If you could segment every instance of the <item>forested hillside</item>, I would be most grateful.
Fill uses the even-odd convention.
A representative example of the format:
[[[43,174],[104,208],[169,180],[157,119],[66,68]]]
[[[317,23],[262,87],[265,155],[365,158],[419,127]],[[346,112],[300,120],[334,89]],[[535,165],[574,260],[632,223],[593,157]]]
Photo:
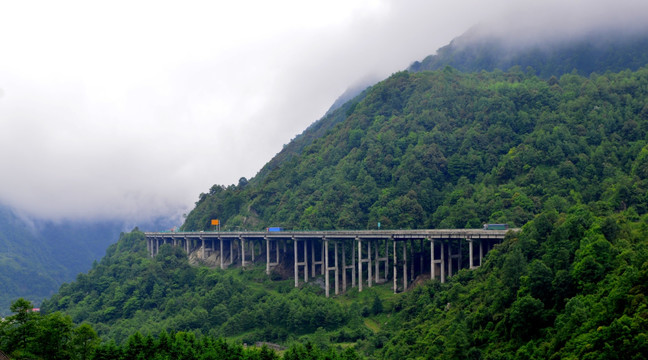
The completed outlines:
[[[307,342],[317,350],[351,345],[370,357],[396,359],[422,356],[447,359],[542,358],[590,359],[603,358],[643,359],[648,351],[648,195],[648,69],[583,76],[572,74],[543,79],[517,69],[469,74],[447,68],[435,72],[398,73],[371,88],[363,99],[347,108],[347,119],[256,181],[227,187],[213,186],[209,194],[203,194],[183,227],[189,230],[208,229],[208,219],[220,217],[226,229],[278,226],[289,228],[372,228],[378,220],[386,227],[477,227],[483,222],[502,222],[523,227],[523,231],[492,250],[479,270],[462,270],[447,283],[425,282],[406,294],[393,295],[385,286],[326,300],[317,285],[294,289],[291,281],[267,278],[262,269],[222,271],[190,266],[183,251],[164,245],[155,259],[147,258],[142,233],[127,233],[87,275],[83,274],[43,305],[44,312],[63,311],[76,322],[89,322],[102,337],[124,343],[134,332],[155,335],[161,332],[188,331],[210,337],[225,336],[236,341]]]
[[[497,69],[505,71],[514,66],[518,66],[523,69],[531,68],[533,73],[543,78],[574,72],[587,77],[594,72],[602,73],[609,71],[635,70],[648,64],[648,33],[644,30],[614,30],[605,28],[578,35],[572,34],[568,36],[550,36],[546,34],[538,34],[534,37],[527,36],[524,40],[517,38],[525,35],[512,34],[500,35],[488,28],[476,27],[455,39],[449,44],[437,50],[436,54],[428,56],[421,61],[414,62],[408,69],[413,72],[435,70],[439,70],[449,66],[464,72],[492,71]]]
[[[226,187],[215,184],[208,193],[202,194],[183,226],[185,230],[209,230],[210,219],[219,218],[225,229],[259,229],[268,226],[280,226],[290,229],[374,229],[377,223],[390,228],[450,228],[477,227],[487,221],[521,226],[543,210],[555,209],[560,212],[575,204],[611,203],[614,211],[633,207],[640,215],[645,211],[646,188],[635,179],[641,178],[646,141],[646,71],[596,74],[586,78],[572,73],[544,80],[522,71],[466,74],[447,68],[441,71],[415,73],[401,72],[372,87],[364,99],[347,110],[348,118],[295,156],[256,181]]]
[[[278,273],[268,277],[259,269],[222,271],[189,265],[183,251],[164,245],[155,259],[147,257],[142,232],[125,233],[100,262],[43,304],[44,318],[54,321],[61,310],[73,323],[88,323],[106,342],[95,347],[97,358],[168,357],[172,349],[228,347],[243,357],[244,349],[216,339],[224,336],[234,343],[264,341],[290,345],[286,358],[356,357],[353,351],[342,352],[342,347],[352,347],[372,358],[512,359],[516,358],[593,359],[606,358],[643,359],[648,351],[648,75],[646,37],[607,35],[540,48],[512,48],[510,44],[459,39],[411,68],[412,72],[398,72],[325,116],[290,143],[253,178],[228,186],[216,185],[200,196],[183,227],[184,231],[210,230],[210,219],[220,218],[223,230],[258,229],[276,225],[288,229],[374,229],[379,221],[382,228],[475,228],[488,221],[524,227],[489,253],[481,269],[462,270],[447,283],[420,282],[408,293],[393,295],[384,285],[326,300],[316,280],[298,290]],[[20,351],[16,344],[0,340],[0,350]],[[0,334],[6,337],[15,329],[3,322]],[[260,352],[251,351],[248,358],[261,358]]]
[[[546,210],[525,226],[518,238],[511,238],[490,254],[484,266],[474,271],[463,270],[448,285],[435,283],[420,287],[407,294],[394,308],[394,316],[377,336],[372,348],[379,348],[377,357],[391,359],[414,358],[423,353],[429,358],[448,359],[645,359],[648,354],[648,215],[638,216],[633,208],[616,212],[613,200],[589,205],[574,205],[565,212]]]
[[[61,283],[56,283],[55,274],[61,270],[55,267],[55,271],[48,272],[43,265],[46,254],[38,244],[36,232],[11,211],[5,207],[0,206],[0,244],[1,248],[0,255],[0,301],[0,315],[5,315],[9,313],[9,303],[20,296],[30,298],[40,298],[51,295]]]
[[[57,222],[33,220],[18,216],[9,208],[0,206],[0,270],[0,315],[9,315],[9,306],[11,301],[19,297],[27,298],[39,304],[41,300],[54,294],[62,283],[73,280],[79,272],[84,272],[91,268],[92,262],[101,258],[109,244],[113,243],[120,232],[121,224],[117,222],[101,221],[90,222],[80,221],[61,221]]]
[[[266,276],[262,269],[258,271],[243,271],[238,269],[233,273],[229,273],[190,266],[184,250],[164,245],[154,260],[148,257],[143,233],[135,231],[124,235],[118,243],[110,247],[105,257],[87,274],[80,274],[74,283],[64,285],[57,294],[43,304],[43,311],[64,310],[76,323],[87,322],[93,324],[100,336],[120,342],[124,341],[136,331],[154,334],[164,331],[197,331],[202,334],[214,336],[239,336],[248,343],[259,341],[284,341],[315,332],[319,328],[331,330],[348,324],[355,315],[349,309],[321,296],[321,290],[317,287],[300,291],[294,289],[292,280],[274,281]]]
[[[215,340],[222,354],[215,358],[256,359],[260,351],[251,351],[249,357],[241,355],[240,343],[272,342],[285,344],[288,350],[284,355],[284,359],[300,359],[307,355],[314,359],[353,359],[358,357],[353,350],[337,350],[329,345],[366,338],[371,331],[364,326],[363,319],[376,296],[372,291],[360,298],[353,304],[345,304],[323,297],[321,288],[316,285],[294,288],[293,281],[268,277],[262,268],[244,270],[234,269],[225,272],[204,267],[191,266],[183,250],[165,244],[154,259],[148,257],[143,233],[137,230],[123,235],[118,242],[110,246],[105,257],[87,274],[80,274],[75,282],[63,285],[58,294],[42,304],[42,311],[47,314],[66,313],[70,322],[89,324],[105,342],[103,346],[96,349],[99,353],[113,351],[112,356],[102,355],[107,359],[128,358],[129,351],[142,351],[151,356],[160,352],[191,351],[195,354],[209,350]],[[166,337],[180,332],[181,342],[174,351],[167,347],[158,350],[159,336]],[[276,354],[263,350],[267,358],[278,358]],[[223,338],[233,341],[240,346],[224,344]],[[194,339],[187,344],[183,337]],[[197,349],[188,349],[195,343]],[[173,338],[164,341],[173,342]]]

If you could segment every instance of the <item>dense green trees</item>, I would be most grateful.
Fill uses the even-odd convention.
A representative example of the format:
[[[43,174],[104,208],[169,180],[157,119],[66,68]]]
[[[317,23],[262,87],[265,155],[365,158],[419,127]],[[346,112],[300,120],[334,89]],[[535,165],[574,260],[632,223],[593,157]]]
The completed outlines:
[[[338,352],[332,349],[325,350],[308,343],[304,346],[299,344],[290,347],[283,358],[265,345],[258,347],[248,347],[238,343],[231,343],[219,338],[199,336],[192,332],[161,332],[158,336],[144,335],[136,331],[122,344],[117,344],[113,341],[101,343],[97,335],[91,326],[85,323],[75,327],[70,317],[57,312],[45,315],[32,311],[32,303],[21,298],[12,303],[11,310],[16,313],[0,322],[0,350],[9,355],[13,359],[77,359],[82,360],[91,359],[98,360],[175,359],[253,360],[306,359],[350,360],[361,358],[352,350]]]
[[[122,224],[115,222],[96,222],[92,223],[67,221],[53,222],[37,220],[27,220],[0,203],[0,270],[0,316],[9,315],[11,302],[20,297],[31,299],[37,302],[44,298],[52,295],[63,282],[73,280],[78,273],[89,269],[94,259],[98,259],[103,255],[108,244],[113,243],[118,235]]]
[[[109,248],[106,256],[87,274],[80,274],[76,282],[62,286],[58,294],[43,303],[42,308],[44,312],[65,311],[76,323],[85,322],[92,324],[102,338],[123,342],[135,331],[156,334],[163,331],[196,331],[204,335],[238,337],[249,343],[257,341],[276,341],[281,342],[314,332],[319,328],[333,330],[346,325],[356,313],[350,313],[347,307],[322,296],[320,288],[295,289],[289,281],[272,282],[260,269],[243,271],[239,269],[225,273],[219,270],[190,266],[183,250],[166,245],[161,247],[159,254],[153,259],[147,257],[143,233],[135,231],[122,236],[118,242]]]
[[[647,294],[648,266],[648,171],[648,69],[583,76],[568,74],[545,81],[519,69],[503,72],[464,74],[449,67],[437,72],[398,73],[364,93],[364,99],[345,111],[346,120],[249,181],[229,186],[216,185],[200,198],[183,227],[187,230],[209,229],[209,219],[220,218],[224,229],[277,227],[314,229],[396,227],[406,228],[479,227],[484,221],[523,226],[523,230],[492,250],[477,271],[460,270],[448,283],[429,282],[399,296],[362,293],[365,298],[359,302],[353,290],[342,299],[324,299],[315,286],[295,290],[288,281],[271,281],[259,270],[218,271],[189,265],[182,250],[163,245],[155,260],[147,257],[141,232],[124,233],[102,261],[41,306],[48,315],[62,310],[76,323],[88,321],[102,338],[116,341],[97,346],[96,358],[110,358],[111,354],[132,358],[168,355],[174,341],[186,352],[176,357],[199,357],[197,348],[210,350],[222,335],[249,343],[259,340],[286,343],[302,341],[284,354],[285,358],[332,357],[354,358],[352,353],[329,352],[339,343],[350,343],[375,358],[567,358],[640,358],[648,352]],[[60,320],[54,328],[66,329],[73,325]]]
[[[573,72],[546,81],[521,71],[463,74],[448,68],[438,72],[399,73],[371,88],[344,122],[293,157],[288,165],[277,167],[244,189],[227,188],[216,196],[205,196],[186,220],[185,229],[204,228],[199,218],[229,197],[239,198],[249,226],[280,225],[289,228],[373,228],[379,220],[383,227],[478,227],[484,221],[526,226],[517,239],[510,239],[492,252],[484,267],[475,272],[460,272],[449,285],[430,284],[410,292],[392,309],[394,317],[382,331],[357,345],[375,357],[404,358],[425,354],[429,357],[452,358],[641,358],[646,352],[646,289],[641,281],[645,280],[647,204],[646,155],[648,120],[648,69],[581,76]],[[217,213],[226,224],[233,213]]]
[[[424,352],[431,358],[461,359],[466,358],[534,358],[597,359],[601,358],[642,359],[648,354],[648,320],[648,308],[646,280],[648,276],[648,216],[637,217],[630,212],[597,214],[582,206],[574,206],[566,214],[544,213],[526,225],[518,238],[511,238],[491,253],[483,267],[473,272],[462,271],[439,291],[428,285],[406,294],[399,306],[403,308],[383,331],[395,334],[379,353],[384,358],[405,358]],[[615,236],[608,237],[610,224],[616,227]]]
[[[210,218],[221,218],[223,229],[260,229],[270,226],[299,229],[375,228],[379,221],[383,228],[476,227],[485,222],[505,222],[519,227],[550,206],[561,212],[570,204],[598,202],[618,211],[632,207],[640,214],[645,213],[646,187],[643,178],[646,160],[646,104],[648,71],[594,74],[588,78],[566,73],[552,83],[520,71],[466,74],[447,68],[442,71],[411,74],[406,72],[398,73],[369,89],[344,121],[281,164],[251,180],[247,186],[214,186],[208,194],[203,194],[183,226],[185,230],[208,229]]]
[[[54,359],[88,359],[92,357],[99,343],[99,339],[96,333],[88,324],[74,325],[70,317],[58,312],[45,315],[33,311],[33,303],[21,298],[12,303],[11,310],[14,314],[5,318],[0,324],[0,349],[14,359],[31,359],[35,358]]]
[[[497,69],[504,70],[514,68],[527,74],[534,74],[547,79],[577,70],[579,74],[587,76],[594,72],[619,71],[626,69],[635,70],[648,63],[648,38],[644,30],[630,31],[612,30],[603,28],[573,37],[562,38],[558,41],[549,39],[539,34],[535,42],[530,37],[523,43],[512,39],[515,35],[503,37],[488,35],[488,29],[475,28],[454,40],[449,44],[437,50],[436,54],[428,56],[421,61],[414,62],[410,67],[410,71],[421,71],[438,70],[450,66],[465,72],[493,71]]]

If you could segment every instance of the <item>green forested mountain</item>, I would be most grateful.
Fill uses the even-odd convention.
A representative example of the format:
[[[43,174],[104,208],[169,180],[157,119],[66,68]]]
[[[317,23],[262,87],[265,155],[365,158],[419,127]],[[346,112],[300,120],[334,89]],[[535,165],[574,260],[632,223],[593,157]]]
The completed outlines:
[[[497,69],[504,71],[517,67],[526,72],[531,72],[542,78],[548,79],[552,76],[558,77],[564,74],[574,72],[587,77],[593,73],[604,73],[608,71],[636,70],[648,63],[648,32],[640,30],[613,30],[604,28],[577,36],[559,37],[545,37],[541,35],[530,41],[514,40],[516,34],[495,35],[486,28],[476,27],[454,40],[449,44],[437,50],[436,54],[428,56],[421,61],[414,62],[407,70],[413,72],[440,70],[448,66],[464,72],[493,71]],[[313,140],[323,135],[337,124],[345,120],[356,103],[362,100],[367,93],[360,91],[367,86],[358,86],[350,89],[338,98],[323,118],[316,121],[288,144],[262,168],[252,182],[261,180],[273,169],[302,151],[304,147],[311,144]],[[363,84],[374,84],[378,81],[369,80]],[[247,179],[241,179],[243,184],[247,184]]]
[[[428,56],[421,61],[414,62],[408,69],[413,72],[435,70],[450,66],[464,72],[492,71],[497,69],[505,71],[516,65],[524,70],[528,70],[543,78],[565,74],[574,71],[583,76],[588,76],[593,73],[602,73],[609,71],[636,70],[648,63],[648,32],[644,30],[615,30],[604,28],[587,32],[579,35],[565,34],[559,37],[540,34],[533,38],[527,37],[523,40],[517,39],[518,34],[497,35],[486,27],[476,27],[454,40],[449,44],[437,50],[436,54]]]
[[[9,314],[9,303],[18,297],[35,298],[41,299],[52,295],[61,283],[56,281],[56,275],[61,269],[55,266],[47,270],[43,265],[48,252],[39,245],[38,237],[35,230],[28,225],[8,208],[0,206],[0,270],[0,315]]]
[[[379,221],[388,227],[477,227],[483,222],[502,222],[525,227],[519,237],[510,239],[494,252],[481,270],[463,272],[448,285],[430,283],[407,294],[389,309],[393,316],[379,332],[358,342],[358,347],[375,357],[398,359],[419,356],[446,358],[644,358],[648,350],[648,288],[647,177],[648,81],[648,69],[582,76],[572,73],[544,80],[522,71],[465,74],[448,68],[437,72],[399,73],[371,88],[363,99],[347,111],[348,118],[256,184],[246,186],[214,187],[200,198],[184,229],[207,229],[208,218],[221,218],[226,227],[258,228],[270,225],[304,229],[371,228]]]
[[[435,283],[420,287],[407,294],[395,307],[395,316],[378,336],[381,357],[390,359],[413,358],[425,353],[428,358],[454,359],[645,359],[648,355],[648,286],[648,215],[638,216],[634,210],[613,211],[614,201],[603,207],[603,203],[571,206],[565,213],[551,210],[543,212],[525,226],[519,237],[509,239],[490,254],[484,266],[474,271],[463,271],[447,286]]]
[[[91,268],[93,261],[100,259],[108,245],[115,242],[123,226],[119,221],[77,221],[63,220],[58,222],[28,219],[17,215],[12,209],[0,205],[0,317],[9,314],[10,302],[22,296],[38,305],[41,300],[54,294],[64,282],[73,280],[79,272],[84,272]]]
[[[547,208],[563,211],[572,204],[614,201],[613,209],[635,208],[640,214],[644,212],[645,188],[636,181],[643,157],[639,156],[646,143],[646,68],[635,72],[609,73],[587,77],[571,74],[545,80],[521,71],[466,74],[447,68],[436,72],[398,73],[368,90],[366,97],[346,110],[348,118],[295,156],[256,181],[227,187],[216,185],[200,198],[182,226],[187,230],[209,229],[209,219],[220,218],[225,229],[246,228],[252,230],[276,225],[291,229],[355,229],[374,228],[379,220],[383,227],[402,228],[478,227],[485,222],[505,222],[519,227]]]
[[[263,271],[241,271],[237,269],[234,274],[190,266],[185,251],[163,245],[159,255],[152,259],[148,257],[143,233],[135,231],[123,235],[119,242],[110,247],[105,257],[87,274],[80,274],[74,283],[63,285],[58,293],[42,305],[44,311],[63,310],[76,322],[88,322],[94,325],[100,336],[120,342],[124,341],[137,330],[143,333],[157,334],[162,331],[197,331],[202,334],[214,336],[243,336],[243,340],[249,343],[256,341],[287,341],[289,334],[291,338],[315,332],[318,328],[333,329],[347,325],[352,317],[346,308],[311,291],[296,291],[291,281],[271,281]]]
[[[386,227],[477,227],[483,222],[503,222],[523,227],[523,231],[492,250],[479,270],[462,270],[447,283],[426,282],[406,294],[394,295],[381,286],[331,299],[322,298],[316,285],[294,290],[291,281],[272,281],[261,269],[221,271],[189,266],[184,252],[164,245],[155,259],[147,258],[141,232],[127,233],[87,275],[83,274],[42,305],[45,312],[64,311],[76,322],[89,322],[102,337],[124,342],[135,332],[146,334],[175,331],[194,331],[205,336],[224,336],[240,341],[309,342],[319,348],[349,343],[370,357],[395,359],[420,357],[457,359],[526,358],[606,358],[643,359],[648,351],[648,197],[648,69],[581,76],[573,73],[545,80],[522,71],[463,73],[447,68],[435,72],[398,73],[368,90],[363,99],[347,107],[345,120],[260,178],[227,187],[214,186],[208,194],[203,194],[183,226],[189,230],[208,229],[208,219],[220,217],[226,229],[274,226],[311,229],[348,228],[372,228],[378,220]]]
[[[164,337],[179,332],[191,337],[197,345],[196,334],[201,342],[223,344],[222,338],[227,337],[239,344],[269,341],[292,345],[284,355],[284,359],[300,359],[307,355],[314,359],[356,359],[355,351],[329,348],[331,342],[346,342],[364,338],[371,332],[363,325],[363,311],[367,311],[369,298],[365,297],[355,304],[345,304],[323,297],[320,287],[310,286],[300,289],[293,288],[293,280],[280,281],[266,277],[263,269],[222,271],[189,265],[186,253],[182,250],[165,245],[160,248],[160,253],[153,260],[148,256],[143,233],[136,230],[127,234],[122,234],[118,242],[110,246],[104,258],[87,274],[80,274],[75,282],[63,285],[58,293],[42,304],[42,311],[49,315],[64,312],[72,322],[90,324],[106,342],[98,351],[108,351],[113,345],[113,356],[108,359],[131,359],[126,355],[117,355],[122,351],[127,354],[134,341],[140,350],[160,340],[158,336]],[[230,354],[210,358],[257,359],[258,351],[253,351],[249,357],[242,356],[235,345],[232,349],[222,352]],[[161,351],[157,349],[148,349],[148,357]],[[263,358],[277,358],[273,351]],[[306,348],[293,342],[298,340],[307,344]],[[177,347],[187,347],[193,345],[180,343]],[[210,349],[199,345],[200,349]]]
[[[285,344],[304,341],[306,347],[293,347],[285,356],[299,359],[299,349],[324,349],[350,345],[371,358],[513,359],[517,358],[558,359],[644,359],[648,351],[648,124],[648,68],[629,66],[625,59],[622,68],[638,68],[614,73],[604,66],[590,71],[568,63],[528,69],[521,62],[506,71],[461,72],[445,63],[438,71],[398,72],[331,113],[292,142],[254,178],[228,186],[215,185],[202,195],[187,218],[183,230],[209,230],[210,219],[220,218],[224,230],[251,229],[279,226],[289,229],[371,229],[380,221],[383,228],[437,228],[478,227],[486,221],[524,227],[490,252],[478,270],[462,270],[447,283],[423,282],[408,293],[394,295],[382,286],[330,299],[323,298],[317,284],[295,289],[290,281],[268,278],[261,269],[223,271],[190,266],[183,251],[164,245],[155,259],[147,258],[143,236],[138,230],[122,236],[88,274],[82,274],[42,305],[47,317],[61,310],[77,323],[90,323],[100,336],[125,347],[156,348],[167,341],[166,333],[191,332],[199,337],[193,343],[223,336],[238,342],[270,341]],[[627,49],[631,59],[642,59],[626,48],[616,49],[620,57]],[[613,64],[603,57],[600,64]]]

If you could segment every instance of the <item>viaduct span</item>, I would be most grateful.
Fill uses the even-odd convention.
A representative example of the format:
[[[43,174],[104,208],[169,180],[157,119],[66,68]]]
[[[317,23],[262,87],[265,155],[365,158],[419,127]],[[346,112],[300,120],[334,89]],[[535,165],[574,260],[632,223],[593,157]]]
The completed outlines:
[[[265,231],[215,232],[146,232],[147,248],[151,257],[156,256],[161,245],[182,246],[187,253],[196,252],[202,261],[210,257],[220,264],[221,269],[234,265],[243,267],[265,260],[267,275],[277,266],[293,267],[295,287],[299,286],[300,272],[303,276],[304,282],[308,282],[310,276],[324,275],[326,297],[331,293],[331,272],[333,272],[333,286],[335,294],[346,291],[348,283],[362,291],[364,283],[369,287],[374,283],[385,283],[392,277],[394,293],[407,290],[409,284],[417,275],[428,274],[430,278],[444,282],[461,268],[473,269],[479,267],[485,254],[497,243],[501,242],[509,231],[516,232],[520,229],[498,230],[466,229],[425,229],[421,230],[312,231]]]

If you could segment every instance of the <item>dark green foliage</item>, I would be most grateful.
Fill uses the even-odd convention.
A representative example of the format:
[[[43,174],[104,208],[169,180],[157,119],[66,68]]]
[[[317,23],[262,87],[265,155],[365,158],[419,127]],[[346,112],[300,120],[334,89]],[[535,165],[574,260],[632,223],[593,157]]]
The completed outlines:
[[[120,240],[108,249],[106,257],[87,274],[80,274],[76,282],[62,286],[58,294],[43,303],[42,309],[46,312],[64,311],[71,316],[75,322],[87,322],[93,325],[101,337],[123,343],[135,330],[144,333],[158,333],[162,331],[196,331],[217,336],[233,336],[246,333],[245,338],[248,342],[262,341],[285,341],[289,334],[297,335],[315,332],[320,327],[329,330],[345,325],[350,320],[346,309],[338,303],[323,297],[318,292],[295,289],[281,293],[255,285],[254,270],[241,273],[242,277],[234,277],[232,273],[190,266],[183,250],[166,245],[161,247],[158,255],[153,260],[147,257],[143,233],[136,231],[122,235]],[[260,282],[270,281],[263,274]]]
[[[91,322],[102,337],[116,340],[97,348],[97,358],[109,358],[110,352],[126,358],[151,357],[157,340],[145,334],[166,333],[159,342],[168,350],[174,341],[182,343],[183,353],[174,353],[170,358],[197,358],[199,347],[219,336],[237,336],[245,342],[307,340],[288,349],[284,358],[346,358],[346,354],[332,352],[336,343],[350,342],[371,357],[396,359],[421,357],[449,359],[541,358],[592,359],[605,358],[642,359],[648,351],[648,242],[648,132],[648,69],[583,77],[570,73],[545,81],[522,71],[464,74],[448,67],[436,72],[398,73],[368,90],[363,100],[349,108],[344,121],[259,177],[227,187],[215,185],[198,202],[183,227],[187,230],[209,229],[209,219],[220,218],[225,229],[279,226],[289,229],[372,228],[403,228],[480,227],[483,222],[523,226],[522,231],[491,250],[478,271],[460,270],[447,284],[427,283],[389,301],[372,295],[348,305],[321,296],[315,288],[293,289],[248,270],[224,272],[189,266],[182,251],[165,245],[154,260],[147,257],[141,232],[126,233],[99,264],[42,305],[45,312],[66,311],[73,320]],[[381,325],[371,331],[364,323],[371,320]],[[347,293],[349,300],[359,293]]]
[[[52,313],[44,316],[37,312],[32,312],[33,304],[21,298],[12,303],[11,310],[14,314],[4,319],[0,324],[0,350],[7,354],[13,359],[27,359],[40,358],[53,359],[69,359],[73,358],[84,359],[91,358],[98,344],[97,334],[86,324],[75,327],[70,317],[57,312]]]
[[[208,230],[210,218],[221,218],[223,229],[263,229],[269,226],[280,226],[286,229],[374,229],[379,221],[382,228],[475,228],[486,222],[508,223],[513,226],[521,226],[543,210],[565,211],[568,205],[598,203],[599,211],[617,211],[632,208],[640,215],[646,212],[646,183],[642,180],[646,151],[648,71],[596,74],[587,78],[572,74],[563,75],[553,84],[522,72],[463,74],[449,68],[438,72],[398,73],[370,88],[345,120],[285,161],[243,186],[214,186],[207,195],[203,193],[182,227],[186,230]],[[608,227],[607,236],[614,236],[614,226]]]
[[[576,70],[579,74],[587,76],[594,72],[619,71],[627,69],[635,70],[648,63],[648,38],[645,32],[612,31],[608,29],[602,29],[571,38],[548,40],[539,37],[539,43],[533,43],[533,39],[527,43],[517,44],[510,40],[481,34],[479,29],[474,29],[454,40],[448,45],[438,49],[436,54],[414,63],[410,66],[409,71],[441,70],[448,66],[467,72],[492,71],[497,69],[523,71],[549,79],[553,77],[552,83],[556,82],[555,77]]]
[[[266,346],[248,348],[240,344],[230,343],[222,339],[205,336],[198,337],[193,332],[161,332],[159,336],[143,335],[137,331],[130,335],[123,345],[117,345],[112,341],[101,344],[92,327],[85,323],[75,328],[70,318],[57,312],[46,315],[31,312],[32,304],[24,299],[19,299],[12,304],[12,310],[16,313],[0,323],[0,350],[14,359],[59,359],[130,360],[168,359],[261,360],[278,360],[283,358]],[[290,347],[286,352],[285,359],[360,359],[354,351],[337,352],[332,350],[324,351],[309,344],[305,347],[298,344]]]
[[[87,271],[95,259],[99,259],[108,245],[115,240],[121,226],[117,223],[105,222],[89,223],[65,221],[58,222],[28,221],[0,204],[0,270],[0,316],[8,316],[11,300],[22,297],[38,303],[44,298],[52,295],[63,282],[72,280],[80,272]]]
[[[644,282],[648,276],[648,214],[636,220],[630,220],[628,212],[591,218],[592,214],[577,205],[552,227],[546,228],[546,220],[555,216],[550,213],[542,213],[526,226],[518,238],[511,238],[503,244],[489,256],[485,265],[476,271],[473,279],[465,284],[457,277],[443,287],[443,291],[433,290],[431,285],[409,293],[401,300],[406,310],[399,312],[386,330],[395,334],[377,356],[384,358],[408,358],[424,352],[431,358],[463,359],[468,358],[539,358],[596,359],[600,358],[643,359],[648,353],[647,333],[648,329],[648,288]],[[550,239],[564,236],[575,230],[581,239],[580,244],[565,249],[565,257],[575,260],[566,267],[573,273],[571,278],[560,261],[547,264],[543,259],[565,244]],[[542,246],[531,255],[524,256],[522,239],[531,234],[544,234]],[[604,238],[600,224],[609,224],[612,218],[617,225],[617,242],[611,243]],[[410,308],[406,304],[415,301],[419,306]]]

